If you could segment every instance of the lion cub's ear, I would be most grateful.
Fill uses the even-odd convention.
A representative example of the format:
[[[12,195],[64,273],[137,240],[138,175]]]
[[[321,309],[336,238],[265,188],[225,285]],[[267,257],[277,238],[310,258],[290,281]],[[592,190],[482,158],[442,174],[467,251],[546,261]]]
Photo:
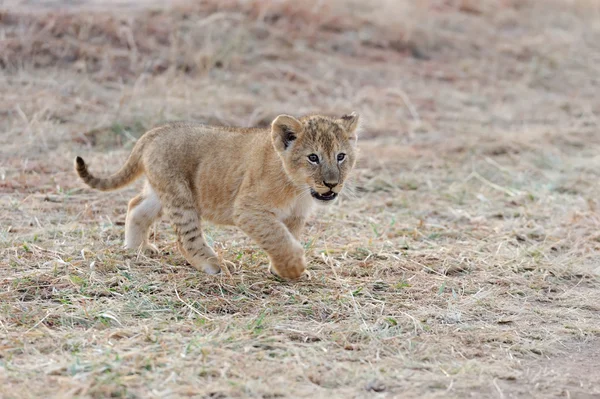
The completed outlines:
[[[275,148],[281,152],[289,148],[293,141],[297,139],[302,132],[302,124],[295,118],[288,115],[278,115],[272,123],[272,141]]]
[[[348,133],[353,133],[356,129],[358,126],[359,119],[359,115],[355,112],[351,112],[353,113],[342,116],[339,120],[340,123]]]
[[[349,140],[356,142],[357,140],[359,130],[359,115],[355,112],[351,112],[353,113],[342,116],[338,121],[347,133]]]

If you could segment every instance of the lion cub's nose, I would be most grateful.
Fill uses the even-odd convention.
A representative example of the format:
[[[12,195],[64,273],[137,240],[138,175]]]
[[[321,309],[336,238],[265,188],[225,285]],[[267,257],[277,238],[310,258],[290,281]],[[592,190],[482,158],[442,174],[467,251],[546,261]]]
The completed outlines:
[[[323,181],[323,184],[329,188],[331,189],[335,187],[340,183],[338,182],[333,182]]]

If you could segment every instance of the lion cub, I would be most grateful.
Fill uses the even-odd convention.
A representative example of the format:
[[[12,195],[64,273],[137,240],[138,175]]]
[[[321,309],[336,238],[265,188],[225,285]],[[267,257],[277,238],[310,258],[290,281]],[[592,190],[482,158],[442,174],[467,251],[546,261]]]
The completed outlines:
[[[148,240],[148,230],[153,222],[164,210],[174,226],[179,250],[191,265],[210,274],[220,273],[220,268],[216,253],[207,245],[201,230],[201,218],[219,224],[236,225],[263,248],[270,258],[272,272],[283,278],[296,279],[304,272],[306,264],[303,248],[298,239],[313,203],[331,203],[337,198],[349,173],[355,165],[358,115],[353,113],[337,119],[318,115],[299,118],[281,114],[272,123],[270,129],[217,127],[193,123],[176,122],[155,128],[145,133],[137,142],[124,166],[109,178],[98,178],[89,173],[82,157],[75,158],[75,170],[87,185],[98,190],[113,190],[128,185],[143,174],[148,178],[143,192],[129,202],[125,231],[125,247],[132,249],[140,248],[153,252],[158,251]]]

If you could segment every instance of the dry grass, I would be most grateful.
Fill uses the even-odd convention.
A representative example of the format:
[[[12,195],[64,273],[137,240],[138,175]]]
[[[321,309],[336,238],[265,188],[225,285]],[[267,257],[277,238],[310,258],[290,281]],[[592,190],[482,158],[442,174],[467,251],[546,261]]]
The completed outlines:
[[[349,1],[318,2],[214,1],[168,7],[157,2],[141,10],[125,2],[115,2],[111,12],[94,1],[59,10],[52,1],[32,10],[30,5],[9,1],[0,15],[0,156],[0,286],[0,397],[263,397],[552,397],[591,398],[600,396],[600,214],[600,135],[598,131],[599,7],[592,1]],[[159,258],[148,258],[121,250],[125,207],[135,188],[111,194],[89,191],[75,177],[70,164],[75,154],[86,156],[95,171],[113,172],[143,130],[165,119],[188,119],[235,125],[265,124],[278,113],[302,114],[314,111],[337,114],[357,109],[369,124],[361,142],[361,160],[355,176],[356,194],[312,218],[305,235],[312,279],[294,284],[275,280],[266,271],[266,256],[236,229],[210,226],[207,232],[230,272],[215,278],[191,270],[174,248],[172,231],[165,221],[156,226],[154,239],[164,252]]]

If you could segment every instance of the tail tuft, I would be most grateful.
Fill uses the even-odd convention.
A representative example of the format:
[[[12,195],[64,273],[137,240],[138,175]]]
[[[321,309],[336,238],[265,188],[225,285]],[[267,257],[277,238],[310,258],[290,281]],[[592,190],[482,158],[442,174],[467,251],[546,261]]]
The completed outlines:
[[[85,162],[81,157],[77,156],[75,159],[75,169],[78,175],[83,179],[89,175]]]

